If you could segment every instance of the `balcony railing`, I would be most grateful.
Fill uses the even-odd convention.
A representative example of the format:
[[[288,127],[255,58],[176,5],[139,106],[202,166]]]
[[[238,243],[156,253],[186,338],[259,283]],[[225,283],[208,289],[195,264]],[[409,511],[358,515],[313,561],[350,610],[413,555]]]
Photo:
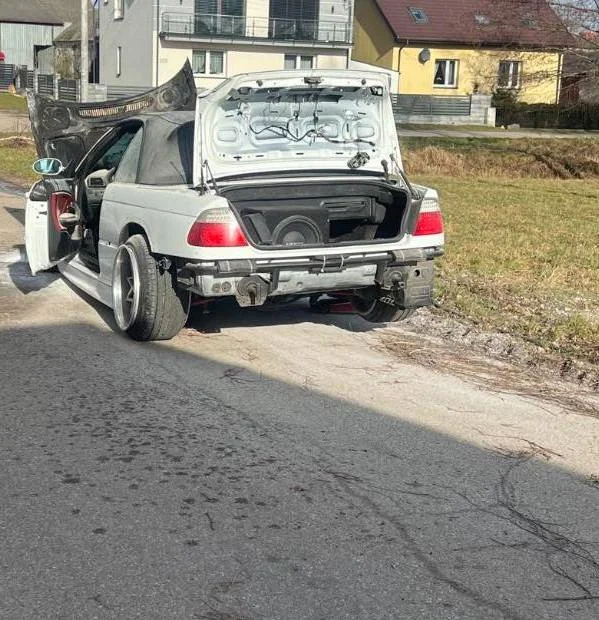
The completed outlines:
[[[350,43],[350,28],[348,23],[342,22],[329,22],[314,20],[304,20],[226,15],[209,14],[165,13],[162,16],[161,33],[167,36],[184,37],[189,39],[208,37],[263,39],[283,41],[311,41],[327,43]]]

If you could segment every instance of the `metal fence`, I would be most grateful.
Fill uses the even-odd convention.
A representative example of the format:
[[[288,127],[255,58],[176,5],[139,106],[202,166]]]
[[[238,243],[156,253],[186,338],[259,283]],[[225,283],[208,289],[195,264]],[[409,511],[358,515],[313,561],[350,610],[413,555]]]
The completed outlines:
[[[51,74],[37,74],[37,91],[39,94],[51,97],[54,97],[55,93],[54,88],[55,76]]]
[[[0,91],[4,91],[8,89],[13,83],[15,73],[17,69],[15,65],[10,64],[0,63]]]
[[[392,95],[394,112],[397,114],[421,116],[470,116],[471,112],[471,98],[468,96],[444,96],[422,95],[403,95]]]
[[[59,79],[57,83],[58,89],[58,99],[62,100],[71,101],[77,101],[79,92],[79,81],[74,79]]]
[[[184,37],[188,38],[223,37],[281,40],[306,41],[317,41],[329,43],[349,43],[351,33],[350,24],[346,21],[331,21],[296,19],[255,17],[218,14],[204,14],[175,12],[162,14],[161,33],[167,36]]]

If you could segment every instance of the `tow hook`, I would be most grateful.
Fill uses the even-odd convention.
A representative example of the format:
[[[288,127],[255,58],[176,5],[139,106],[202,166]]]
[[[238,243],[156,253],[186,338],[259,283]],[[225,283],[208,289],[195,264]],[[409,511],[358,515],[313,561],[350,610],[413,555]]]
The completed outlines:
[[[249,276],[241,279],[237,284],[235,296],[240,307],[256,306],[262,306],[266,300],[269,290],[268,282],[259,276]]]

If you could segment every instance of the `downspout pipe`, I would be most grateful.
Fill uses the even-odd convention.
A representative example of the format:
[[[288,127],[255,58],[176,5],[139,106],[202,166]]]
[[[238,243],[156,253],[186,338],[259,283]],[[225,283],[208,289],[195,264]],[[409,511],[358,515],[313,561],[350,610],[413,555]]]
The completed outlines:
[[[561,87],[563,76],[563,66],[564,56],[563,52],[560,52],[558,60],[558,70],[556,84],[556,98],[555,102],[558,106],[560,102],[561,91]]]
[[[354,21],[354,2],[357,0],[350,0],[349,3],[349,42],[348,40],[349,47],[347,51],[346,60],[346,69],[349,69],[350,67],[351,56],[353,48],[353,37],[354,31],[353,27]]]
[[[396,94],[400,94],[401,74],[401,65],[402,53],[403,49],[409,45],[409,40],[405,40],[405,42],[399,46],[398,57],[397,74],[398,72],[398,93]]]
[[[160,0],[156,0],[156,33],[155,56],[156,67],[155,70],[155,87],[159,86],[159,64],[160,42]]]

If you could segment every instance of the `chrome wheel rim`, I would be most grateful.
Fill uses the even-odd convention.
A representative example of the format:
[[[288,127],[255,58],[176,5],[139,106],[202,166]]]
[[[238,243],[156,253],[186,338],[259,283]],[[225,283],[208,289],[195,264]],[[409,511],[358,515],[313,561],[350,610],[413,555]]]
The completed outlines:
[[[128,330],[133,324],[137,318],[140,302],[140,284],[139,267],[133,249],[126,245],[121,245],[118,250],[115,261],[113,273],[113,304],[115,319],[119,328],[124,331]]]

